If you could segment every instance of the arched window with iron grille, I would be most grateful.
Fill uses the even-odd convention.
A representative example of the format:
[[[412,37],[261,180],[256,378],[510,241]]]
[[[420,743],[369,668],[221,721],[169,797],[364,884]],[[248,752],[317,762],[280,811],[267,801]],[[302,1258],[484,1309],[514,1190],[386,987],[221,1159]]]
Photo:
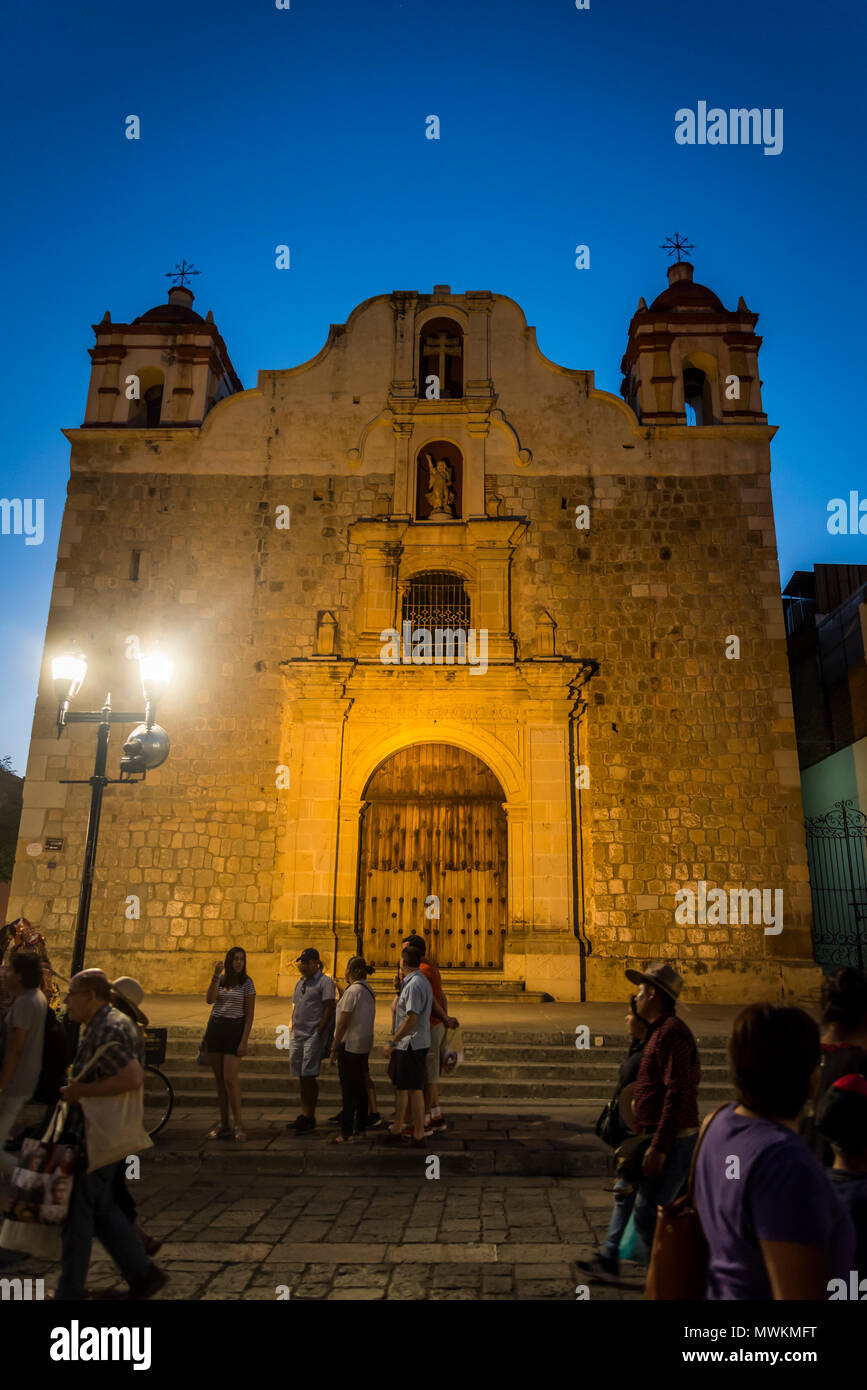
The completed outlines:
[[[422,629],[433,632],[437,629],[468,630],[470,626],[470,600],[460,575],[444,571],[426,571],[413,576],[408,582],[403,594],[402,611],[402,622],[411,622],[413,630]]]

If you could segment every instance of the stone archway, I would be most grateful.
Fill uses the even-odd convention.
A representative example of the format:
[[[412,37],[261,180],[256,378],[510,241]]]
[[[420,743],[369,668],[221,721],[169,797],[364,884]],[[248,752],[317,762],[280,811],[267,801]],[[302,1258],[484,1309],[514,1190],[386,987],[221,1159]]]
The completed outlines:
[[[401,940],[413,930],[429,939],[431,957],[443,968],[502,969],[508,909],[507,830],[503,788],[488,766],[472,753],[449,743],[413,744],[389,756],[372,775],[365,789],[361,824],[358,899],[359,950],[379,966],[396,967]]]

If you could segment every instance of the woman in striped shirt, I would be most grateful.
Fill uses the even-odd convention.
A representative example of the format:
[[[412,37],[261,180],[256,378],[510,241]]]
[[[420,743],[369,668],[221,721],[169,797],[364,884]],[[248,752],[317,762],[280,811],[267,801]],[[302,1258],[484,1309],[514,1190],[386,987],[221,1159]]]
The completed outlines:
[[[242,1142],[247,1138],[243,1125],[239,1061],[246,1053],[254,1016],[255,986],[246,972],[246,952],[241,948],[230,948],[223,963],[217,961],[205,1001],[213,1006],[203,1042],[203,1047],[216,1079],[220,1119],[209,1132],[208,1138],[231,1138],[233,1133],[236,1141]],[[234,1123],[234,1132],[228,1123],[230,1107]]]

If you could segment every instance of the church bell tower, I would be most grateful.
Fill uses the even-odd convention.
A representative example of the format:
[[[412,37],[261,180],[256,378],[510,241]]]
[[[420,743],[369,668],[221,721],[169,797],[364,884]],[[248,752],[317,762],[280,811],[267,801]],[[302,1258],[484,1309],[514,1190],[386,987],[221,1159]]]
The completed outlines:
[[[621,394],[643,424],[713,426],[737,424],[768,424],[763,410],[757,358],[762,339],[754,333],[758,315],[749,311],[742,296],[735,311],[728,311],[711,289],[693,281],[693,265],[680,260],[668,267],[669,286],[648,307],[642,297],[629,326],[627,348],[621,364],[623,375]]]
[[[194,292],[182,283],[171,287],[167,303],[155,306],[129,323],[112,323],[108,310],[99,324],[92,325],[98,342],[90,351],[92,370],[83,426],[144,429],[199,426],[210,409],[225,397],[243,389],[210,311],[204,319],[193,309]]]

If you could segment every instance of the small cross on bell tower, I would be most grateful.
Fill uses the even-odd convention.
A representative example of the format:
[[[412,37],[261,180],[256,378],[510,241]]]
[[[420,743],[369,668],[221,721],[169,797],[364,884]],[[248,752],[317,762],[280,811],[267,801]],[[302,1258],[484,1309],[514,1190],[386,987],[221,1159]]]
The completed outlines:
[[[202,273],[193,267],[193,263],[187,263],[185,257],[180,264],[176,263],[174,271],[165,273],[166,277],[171,279],[173,283],[168,296],[168,303],[191,308],[194,300],[194,295],[191,289],[185,282],[193,276]]]

